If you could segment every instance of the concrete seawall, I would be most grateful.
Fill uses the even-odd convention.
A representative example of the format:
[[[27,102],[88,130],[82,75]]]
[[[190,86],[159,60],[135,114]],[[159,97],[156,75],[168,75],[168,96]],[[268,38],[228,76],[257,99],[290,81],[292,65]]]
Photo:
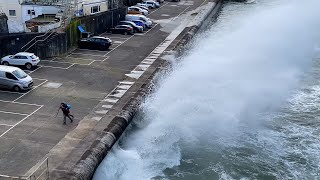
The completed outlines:
[[[51,178],[58,179],[77,179],[86,180],[92,178],[96,169],[105,157],[109,151],[123,133],[132,120],[138,110],[146,95],[150,94],[150,93],[155,75],[165,67],[165,61],[156,60],[139,80],[133,88],[135,91],[128,92],[126,101],[122,105],[121,111],[114,115],[113,119],[104,127],[100,126],[100,131],[95,130],[98,138],[94,138],[90,147],[86,152],[81,154],[81,158],[77,162],[73,169],[68,172],[61,169],[53,172]],[[202,11],[196,14],[194,20],[189,23],[189,24],[168,47],[165,51],[174,51],[178,53],[182,53],[188,42],[210,22],[218,16],[218,13],[222,6],[222,0],[218,0],[210,5],[204,5]]]

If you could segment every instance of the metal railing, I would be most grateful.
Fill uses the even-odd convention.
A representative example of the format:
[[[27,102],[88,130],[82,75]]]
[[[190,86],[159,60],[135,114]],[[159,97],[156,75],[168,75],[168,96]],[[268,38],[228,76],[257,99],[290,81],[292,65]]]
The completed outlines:
[[[0,175],[0,179],[3,180],[48,180],[49,178],[49,162],[48,157],[43,161],[39,164],[39,166],[30,174],[32,175],[24,176],[14,176],[4,175]]]
[[[46,34],[40,35],[35,37],[31,40],[25,45],[20,49],[23,51],[27,51],[35,45],[36,43],[45,41],[46,40],[53,34],[56,32],[54,30],[50,30],[45,33]]]

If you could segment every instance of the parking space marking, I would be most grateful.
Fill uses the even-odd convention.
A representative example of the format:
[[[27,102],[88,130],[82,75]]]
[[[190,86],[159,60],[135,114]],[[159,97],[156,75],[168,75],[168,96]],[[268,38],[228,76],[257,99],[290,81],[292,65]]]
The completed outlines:
[[[24,105],[37,106],[39,107],[43,105],[33,104],[28,103],[16,102],[10,101],[0,100],[0,102],[9,103],[17,104]]]
[[[3,92],[4,93],[17,94],[23,94],[25,93],[11,91],[1,90],[0,89],[0,93]]]
[[[75,50],[70,53],[70,54],[65,57],[67,57],[71,56],[73,54],[78,53],[88,55],[98,55],[102,56],[107,52],[109,51],[90,50],[88,49],[75,49]]]
[[[39,110],[44,106],[42,105],[39,107],[31,113],[29,114],[17,123],[14,125],[10,127],[10,128],[0,135],[0,138],[4,136],[5,134],[18,125],[26,119],[28,118]]]
[[[48,81],[49,80],[44,80],[43,82],[36,86],[33,87],[35,88],[33,88],[19,97],[12,101],[13,102],[15,102],[20,99],[34,90],[42,85]]]
[[[29,70],[23,70],[29,75],[38,70],[42,67],[40,66],[37,67],[37,68],[31,71]]]
[[[154,26],[153,26],[149,29],[147,29],[149,30],[143,33],[138,33],[134,35],[142,36],[148,33],[149,32],[159,24],[157,23],[155,23]]]
[[[178,15],[172,19],[172,21],[176,19],[181,15],[188,9],[191,7],[189,6],[187,7],[180,13],[178,14],[180,15]]]
[[[14,125],[4,124],[0,124],[0,126],[9,126],[10,127]]]
[[[27,116],[28,114],[19,113],[6,111],[1,111],[0,109],[0,113],[9,114],[19,115],[23,116]]]
[[[69,69],[71,67],[76,64],[81,65],[87,65],[91,63],[93,63],[91,62],[95,60],[89,59],[73,58],[69,57],[67,58],[59,58],[59,61],[53,61],[56,62],[67,63],[71,64],[70,66],[65,68],[65,69]],[[63,69],[62,67],[61,69]]]
[[[120,44],[115,47],[107,53],[103,56],[106,56],[114,50],[116,49],[123,44],[132,38],[134,35],[131,35],[131,36]]]
[[[73,55],[81,55],[92,56],[103,57],[103,55],[90,54],[80,53],[72,53],[67,56],[65,57],[71,57]]]
[[[168,2],[164,4],[155,10],[148,14],[149,15],[150,15],[157,11],[168,4],[170,3]]]

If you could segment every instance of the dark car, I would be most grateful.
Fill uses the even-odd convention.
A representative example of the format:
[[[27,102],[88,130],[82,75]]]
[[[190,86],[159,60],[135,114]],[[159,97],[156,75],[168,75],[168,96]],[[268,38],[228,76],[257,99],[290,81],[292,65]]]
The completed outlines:
[[[81,39],[78,43],[78,47],[81,48],[87,49],[102,50],[107,50],[112,45],[112,41],[109,38],[103,37],[94,36],[92,37]]]
[[[128,21],[120,21],[118,25],[128,25],[133,27],[134,32],[143,32],[143,27],[141,26],[136,25],[134,22]]]
[[[133,20],[132,23],[133,21],[136,25],[141,26],[145,29],[146,27],[147,29],[147,27],[144,21],[140,20]]]
[[[126,25],[118,25],[113,28],[108,29],[113,33],[118,34],[126,34],[124,35],[129,34],[134,34],[134,31],[132,26]]]

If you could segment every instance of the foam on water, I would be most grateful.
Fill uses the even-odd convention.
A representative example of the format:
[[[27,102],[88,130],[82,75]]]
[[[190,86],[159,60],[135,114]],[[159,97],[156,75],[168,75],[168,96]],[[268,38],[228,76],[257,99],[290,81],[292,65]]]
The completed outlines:
[[[300,120],[307,117],[308,113],[318,108],[320,90],[318,81],[314,82],[310,91],[296,91],[304,74],[311,67],[316,45],[319,44],[320,20],[320,1],[316,0],[302,1],[295,0],[289,1],[285,0],[279,1],[258,1],[249,5],[238,4],[225,6],[220,21],[204,34],[196,39],[189,53],[173,66],[172,72],[161,77],[155,93],[150,96],[142,106],[142,110],[135,119],[133,124],[99,167],[95,175],[94,180],[119,179],[129,180],[162,179],[217,179],[286,178],[314,177],[319,171],[319,164],[320,150],[318,137],[319,133],[314,126],[308,126],[306,121]],[[306,117],[300,116],[301,112],[305,112]],[[288,97],[290,102],[285,103]]]

